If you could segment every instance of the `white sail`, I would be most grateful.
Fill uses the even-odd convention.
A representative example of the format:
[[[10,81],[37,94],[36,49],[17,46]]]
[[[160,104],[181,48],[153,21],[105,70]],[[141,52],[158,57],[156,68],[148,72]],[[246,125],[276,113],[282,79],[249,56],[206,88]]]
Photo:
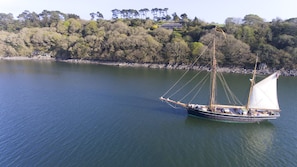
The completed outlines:
[[[279,110],[279,107],[277,93],[277,81],[279,74],[280,73],[276,72],[259,82],[253,86],[251,95],[249,100],[250,102],[248,108],[257,109],[264,109]]]

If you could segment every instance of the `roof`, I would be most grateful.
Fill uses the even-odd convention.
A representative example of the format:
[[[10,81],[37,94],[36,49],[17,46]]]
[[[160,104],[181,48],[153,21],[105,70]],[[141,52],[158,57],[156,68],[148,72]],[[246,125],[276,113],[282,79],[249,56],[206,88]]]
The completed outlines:
[[[182,28],[182,24],[178,23],[163,23],[165,24],[161,25],[162,28],[171,29],[178,28]]]

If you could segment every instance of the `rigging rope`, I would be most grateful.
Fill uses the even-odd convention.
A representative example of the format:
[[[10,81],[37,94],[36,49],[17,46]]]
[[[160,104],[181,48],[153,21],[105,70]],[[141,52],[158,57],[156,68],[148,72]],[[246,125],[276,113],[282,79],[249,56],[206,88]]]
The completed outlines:
[[[169,97],[169,98],[173,96],[179,92],[181,90],[195,79],[201,72],[201,71],[197,73],[193,76],[195,77],[190,78],[192,79],[190,80],[180,88],[176,91],[170,96]]]
[[[218,75],[218,77],[222,84],[223,89],[227,98],[229,103],[231,103],[231,101],[228,93],[226,89],[227,83],[224,82],[226,81],[222,78],[223,76],[222,75]]]
[[[217,75],[219,79],[222,84],[225,94],[227,99],[230,104],[232,103],[231,101],[236,104],[236,103],[242,104],[231,90],[226,81],[222,73],[217,73]],[[194,61],[184,73],[162,96],[163,97],[167,96],[170,91],[177,86],[180,82],[186,75],[189,71],[189,70],[193,68],[193,67],[209,47],[211,45],[212,41],[210,41],[207,46],[201,53],[198,58]],[[193,96],[191,100],[188,102],[190,103],[195,99],[201,90],[204,84],[206,83],[208,75],[205,75],[204,78],[201,79],[199,83],[196,84],[194,88],[193,88],[183,97],[178,101],[181,101],[188,97],[193,91],[198,90],[197,91]],[[175,95],[182,90],[186,86],[194,80],[201,72],[201,71],[195,75],[187,82],[172,94],[169,97],[169,98]],[[226,40],[226,35],[222,29],[218,27],[217,26],[215,30],[219,32],[222,32]],[[166,101],[170,106],[174,108],[179,108],[177,107],[172,105],[170,102]],[[197,90],[197,86],[201,85],[201,87]]]
[[[232,103],[229,97],[229,95],[230,95],[234,104],[238,104],[242,105],[241,101],[240,101],[232,91],[226,81],[222,73],[220,73],[221,75],[220,74],[219,78],[222,84],[226,95],[228,99],[229,103]]]
[[[172,87],[171,87],[161,96],[164,97],[178,84],[185,76],[189,71],[192,67],[193,69],[193,67],[204,53],[209,47],[212,42],[213,41],[210,41],[206,48],[202,51],[198,58],[195,60],[185,72],[178,80],[178,81],[175,82]]]
[[[172,105],[173,104],[167,101],[165,101],[168,105],[175,109],[181,108],[179,107]]]
[[[201,86],[200,88],[192,98],[190,101],[190,103],[195,99],[202,88]],[[207,80],[205,79],[203,83],[201,84],[204,85],[205,84]]]
[[[206,83],[208,75],[205,75],[203,79],[188,93],[184,98],[187,96],[193,91],[201,84],[201,86],[197,91],[189,102],[190,103],[196,98],[198,94],[201,90],[204,84]]]
[[[180,101],[182,101],[184,99],[196,89],[203,81],[204,79],[205,81],[205,79],[207,75],[201,80],[200,81],[197,85],[196,83],[196,86],[191,89],[184,97],[179,100]]]

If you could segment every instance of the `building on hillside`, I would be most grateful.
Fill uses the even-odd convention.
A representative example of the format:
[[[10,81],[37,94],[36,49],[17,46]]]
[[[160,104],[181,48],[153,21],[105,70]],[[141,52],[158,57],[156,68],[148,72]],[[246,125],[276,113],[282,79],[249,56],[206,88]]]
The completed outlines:
[[[167,29],[172,29],[170,30],[174,29],[178,29],[182,28],[182,24],[178,23],[165,23],[161,25],[161,27]]]

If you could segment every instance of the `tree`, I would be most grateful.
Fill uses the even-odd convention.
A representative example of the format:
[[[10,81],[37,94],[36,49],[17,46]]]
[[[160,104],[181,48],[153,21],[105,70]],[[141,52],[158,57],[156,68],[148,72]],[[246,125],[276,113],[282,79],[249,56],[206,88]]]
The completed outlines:
[[[38,16],[39,19],[40,17],[42,27],[48,27],[52,26],[53,27],[57,26],[58,22],[62,20],[66,20],[67,19],[67,15],[59,11],[53,11],[43,10]]]
[[[280,67],[280,62],[281,64],[280,57],[278,56],[279,54],[279,50],[274,47],[270,45],[266,44],[260,46],[258,51],[259,53],[260,62],[264,62],[265,63],[270,67]]]
[[[257,15],[251,14],[247,15],[246,15],[243,20],[244,24],[252,26],[253,25],[258,24],[262,24],[264,21],[262,18]]]
[[[184,13],[179,16],[181,17],[183,22],[188,22],[188,17],[186,13]]]
[[[191,56],[192,56],[190,61],[193,61],[199,57],[202,52],[204,48],[204,45],[200,42],[192,42],[190,46],[191,52]]]
[[[42,13],[39,14],[39,16],[41,19],[42,28],[43,27],[49,27],[50,25],[50,11],[44,10],[43,9]]]
[[[104,18],[103,14],[101,12],[97,11],[97,17],[99,20]]]
[[[224,56],[223,65],[225,66],[232,67],[236,66],[237,67],[245,67],[252,68],[254,64],[255,60],[255,55],[251,53],[250,46],[243,42],[234,38],[235,37],[231,35],[227,35],[225,40],[223,42],[222,47],[219,48],[221,52]]]
[[[98,32],[99,31],[97,22],[93,21],[89,21],[91,22],[88,22],[85,26],[83,30],[83,35],[85,36],[94,34],[95,36]]]
[[[297,41],[295,37],[290,35],[284,34],[282,35],[278,35],[280,36],[276,37],[277,41],[277,48],[280,49],[284,49],[288,47],[293,47],[297,46],[297,42],[296,44]]]
[[[166,21],[172,20],[171,19],[170,15],[166,15],[165,18]]]
[[[242,28],[242,32],[241,37],[240,39],[246,43],[250,45],[253,45],[254,44],[256,40],[255,36],[254,29],[248,26],[243,26]]]
[[[9,13],[10,14],[0,13],[0,30],[8,31],[10,32],[14,31],[17,27],[16,28],[15,22],[13,16],[13,14]]]
[[[75,14],[68,14],[68,15],[64,17],[64,20],[70,19],[71,18],[76,19],[80,19],[80,16],[79,16]]]
[[[240,27],[241,26],[240,23],[241,22],[240,19],[234,18],[229,17],[229,19],[228,17],[225,21],[225,25],[226,33],[231,34],[236,34],[236,33]]]
[[[153,8],[152,10],[151,8],[151,12],[153,15],[153,20],[156,20],[154,21],[158,20],[158,13],[159,9],[157,8]]]
[[[168,14],[167,11],[168,13],[168,8],[164,8],[163,11],[165,16],[169,15]]]
[[[92,12],[91,14],[90,12],[91,20],[95,20],[94,19],[96,15],[96,13]]]
[[[176,13],[173,13],[172,16],[174,21],[177,22],[180,20],[180,19]]]
[[[195,17],[192,21],[190,25],[194,27],[197,26],[201,27],[202,26],[205,24],[204,22],[196,17]]]
[[[157,28],[155,29],[151,32],[151,33],[154,38],[161,43],[168,43],[170,39],[172,32],[173,31],[162,28]]]
[[[139,10],[139,15],[140,13],[141,18],[146,19],[147,18],[147,14],[149,11],[149,9],[145,8]]]
[[[67,30],[69,34],[80,33],[82,29],[82,25],[79,20],[78,20],[71,18],[67,20],[63,23]]]
[[[189,63],[189,57],[188,57],[190,49],[189,49],[188,45],[184,40],[180,39],[173,39],[173,41],[169,43],[166,44],[165,49],[166,54],[166,58],[169,64],[173,65],[174,64],[180,64],[185,63],[185,64]]]
[[[113,9],[112,12],[112,19],[118,19],[119,17],[119,13],[120,15],[121,11],[117,9]]]
[[[61,12],[57,11],[51,11],[50,14],[49,22],[50,26],[55,27],[61,19]]]
[[[35,27],[39,26],[40,22],[38,15],[35,12],[31,13],[30,11],[26,10],[19,15],[17,17],[21,23],[22,23],[24,27]]]
[[[199,26],[193,26],[195,27],[189,26],[191,27],[188,27],[186,35],[189,35],[192,39],[195,43],[196,42],[199,41],[201,37],[204,33],[203,29]]]

